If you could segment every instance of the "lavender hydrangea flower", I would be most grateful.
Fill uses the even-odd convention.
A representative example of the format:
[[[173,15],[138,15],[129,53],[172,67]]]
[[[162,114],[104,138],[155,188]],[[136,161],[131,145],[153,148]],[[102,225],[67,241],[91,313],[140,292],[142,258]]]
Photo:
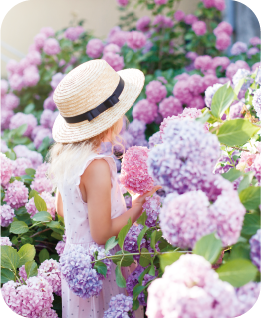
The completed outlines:
[[[119,71],[123,69],[124,65],[124,57],[112,52],[107,52],[107,53],[103,55],[102,59],[104,59],[115,71]]]
[[[240,101],[236,103],[231,105],[230,108],[229,115],[230,119],[241,118],[243,118],[244,117],[242,113],[241,112],[242,108],[243,110],[244,103]]]
[[[254,80],[250,78],[249,78],[251,74],[250,71],[249,71],[245,69],[239,69],[233,77],[232,81],[233,81],[234,86],[238,86],[237,85],[241,79],[243,79],[247,80],[243,85],[241,88],[243,90],[247,90],[251,84],[252,84]]]
[[[250,48],[247,52],[247,55],[249,59],[251,59],[253,55],[254,55],[260,52],[260,50],[258,48],[254,47]]]
[[[182,104],[180,100],[173,96],[169,96],[171,97],[165,98],[160,102],[159,107],[159,113],[163,116],[161,117],[166,118],[169,116],[177,115],[183,112],[183,109]]]
[[[212,86],[210,86],[206,89],[205,94],[205,102],[207,106],[207,107],[211,108],[211,105],[212,99],[217,90],[221,87],[222,87],[222,84],[217,83]]]
[[[140,275],[144,270],[144,268],[142,266],[138,265],[136,269],[129,275],[126,281],[126,289],[129,295],[133,296],[133,291],[134,287],[138,284],[138,279]]]
[[[149,29],[150,21],[150,17],[146,16],[141,17],[136,23],[136,26],[137,30],[141,31],[142,32],[147,32]]]
[[[44,139],[44,138],[48,137],[51,144],[52,140],[53,142],[52,134],[51,130],[47,128],[42,128],[42,129],[38,131],[34,139],[34,145],[38,150],[40,146],[41,146]]]
[[[28,168],[33,168],[33,165],[30,159],[26,158],[17,158],[13,163],[13,169],[14,167],[13,174],[14,177],[19,176],[26,175],[25,169],[26,170]]]
[[[132,206],[132,197],[129,195],[128,195],[124,196],[124,197],[127,209],[130,209]]]
[[[151,102],[146,99],[141,99],[143,100],[138,101],[134,107],[133,108],[133,118],[144,122],[147,124],[151,123],[156,119],[158,112],[158,108],[156,104]]]
[[[160,133],[159,131],[155,133],[149,138],[149,149],[153,148],[154,146],[162,143],[162,141],[160,137]]]
[[[35,116],[31,114],[26,114],[19,112],[18,112],[11,118],[9,126],[9,129],[15,129],[19,127],[24,124],[27,124],[27,128],[23,135],[29,137],[30,137],[33,130],[37,125],[37,120]]]
[[[104,46],[103,42],[99,39],[91,39],[88,43],[86,47],[86,54],[92,58],[99,58],[103,52]]]
[[[256,112],[259,119],[260,121],[261,119],[261,88],[259,88],[259,89],[255,91],[252,104],[253,104],[253,106]]]
[[[237,312],[236,317],[241,316],[252,308],[256,302],[259,296],[261,288],[261,283],[251,282],[249,282],[249,283],[241,287],[236,289],[237,304],[236,308]]]
[[[17,209],[25,205],[28,200],[28,189],[21,181],[15,180],[15,181],[7,185],[5,193],[4,201],[11,206],[11,208]]]
[[[222,174],[227,172],[236,165],[237,165],[239,161],[239,157],[235,160],[234,161],[233,157],[239,155],[239,151],[234,151],[231,156],[231,158],[224,152],[218,160],[216,164],[216,166],[214,170],[214,173],[217,174],[217,173]]]
[[[56,246],[55,248],[57,252],[57,253],[60,257],[61,255],[64,251],[65,245],[66,243],[63,241],[59,241]]]
[[[17,96],[12,93],[8,93],[10,94],[6,94],[2,102],[2,107],[4,107],[10,110],[13,110],[19,106],[20,100]]]
[[[28,158],[32,163],[34,169],[35,169],[43,163],[43,158],[41,154],[35,151],[30,150],[24,145],[18,145],[13,148],[13,149],[16,154],[17,158]]]
[[[160,210],[161,202],[160,198],[155,192],[152,197],[147,197],[145,202],[142,206],[142,212],[146,211],[147,219],[145,223],[148,227],[152,227],[156,225],[157,218],[159,214]]]
[[[127,235],[126,236],[124,244],[124,250],[125,250],[131,253],[138,253],[138,249],[137,240],[139,234],[143,228],[144,227],[140,224],[136,225],[132,225]],[[141,242],[141,248],[144,247],[146,240],[143,238]],[[135,255],[132,257],[136,260],[138,260],[139,259],[139,255]]]
[[[130,124],[128,128],[128,131],[134,138],[135,139],[139,138],[142,134],[143,136],[146,128],[146,124],[144,122],[137,119],[134,119]]]
[[[251,249],[251,253],[250,253],[253,264],[257,266],[258,270],[261,271],[261,256],[260,252],[261,246],[261,229],[259,229],[255,235],[253,235],[249,241]]]
[[[9,237],[0,237],[0,245],[3,245],[12,246],[12,242],[10,241]]]
[[[47,38],[44,44],[43,51],[48,55],[55,55],[60,53],[61,49],[58,41],[54,38]]]
[[[237,41],[239,42],[234,43],[231,49],[231,54],[234,55],[239,55],[243,53],[247,52],[247,44],[243,42]]]
[[[7,227],[9,224],[13,222],[13,218],[15,217],[14,209],[13,209],[9,206],[11,205],[6,204],[2,205],[0,213],[1,217],[0,221],[0,225],[3,227]]]
[[[161,185],[167,194],[174,191],[180,194],[184,193],[188,191],[200,189],[200,187],[212,172],[214,166],[219,156],[220,152],[219,143],[217,137],[209,133],[205,132],[204,127],[201,123],[184,119],[183,121],[175,120],[169,121],[165,129],[162,137],[163,143],[151,149],[147,160],[149,174],[154,177],[154,181]]]
[[[51,83],[50,84],[54,91],[56,88],[64,77],[65,77],[65,74],[63,74],[59,72],[59,73],[54,74],[52,77]],[[56,109],[56,106],[55,107]]]
[[[38,277],[43,277],[49,284],[52,288],[54,293],[58,295],[59,296],[61,296],[61,274],[58,262],[52,259],[48,259],[41,263],[41,264],[38,269]]]
[[[165,271],[162,277],[153,281],[148,289],[147,316],[151,318],[166,317],[174,317],[178,318],[191,317],[217,317],[228,318],[235,317],[236,301],[234,288],[228,283],[220,280],[217,273],[211,268],[211,264],[201,256],[194,254],[190,255],[183,255],[175,262],[171,265],[166,267]]]
[[[160,82],[155,80],[153,81],[151,81],[146,87],[146,92],[147,100],[152,103],[157,103],[159,102],[166,97],[167,93],[166,87]]]
[[[93,243],[89,248],[89,253],[91,256],[92,261],[94,261],[94,253],[98,252],[97,257],[98,261],[99,260],[107,256],[109,256],[112,254],[109,252],[106,253],[104,248],[95,243]],[[112,260],[110,259],[105,259],[101,261],[106,265],[107,269],[107,272],[106,277],[107,277],[111,274],[111,270]],[[102,274],[98,273],[98,276],[100,280],[104,280],[105,278]]]
[[[123,318],[134,318],[133,312],[132,311],[133,301],[132,297],[128,296],[126,296],[123,294],[119,294],[111,298],[109,305],[109,309],[108,310],[104,312],[104,314],[103,318],[116,318],[114,317]]]
[[[99,278],[98,274],[95,269],[92,268],[92,259],[84,247],[77,245],[72,247],[68,251],[64,251],[59,260],[61,272],[68,285],[70,290],[78,296],[82,298],[89,298],[93,296],[98,295],[102,288],[102,282]]]

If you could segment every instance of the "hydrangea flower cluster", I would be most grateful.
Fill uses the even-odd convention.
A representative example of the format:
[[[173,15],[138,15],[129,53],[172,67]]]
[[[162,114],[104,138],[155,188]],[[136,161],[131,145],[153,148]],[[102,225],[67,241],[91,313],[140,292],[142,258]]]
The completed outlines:
[[[163,186],[166,193],[176,191],[180,194],[193,190],[199,189],[204,179],[211,173],[220,153],[219,144],[217,137],[205,132],[204,127],[201,123],[184,119],[183,121],[175,120],[171,120],[167,125],[162,136],[163,143],[150,150],[148,160],[149,174],[153,176],[155,182]]]
[[[127,34],[127,45],[134,50],[140,49],[144,46],[146,42],[146,38],[144,34],[142,32],[136,31],[132,31]]]
[[[181,10],[177,10],[174,15],[174,17],[179,23],[179,21],[183,21],[185,17],[185,13]]]
[[[191,25],[197,21],[198,19],[195,15],[191,14],[189,14],[185,16],[184,21],[186,24]]]
[[[109,43],[111,44],[109,44],[104,47],[103,54],[105,54],[109,52],[116,53],[120,53],[121,49],[117,44]]]
[[[0,237],[0,245],[3,245],[12,246],[12,242],[10,241],[9,237]]]
[[[243,90],[247,90],[251,84],[252,84],[254,80],[250,78],[249,78],[251,74],[249,70],[243,69],[239,69],[233,77],[232,81],[233,81],[234,86],[238,86],[237,85],[241,79],[243,79],[247,80],[243,85],[241,88]]]
[[[5,193],[4,201],[12,208],[17,209],[23,206],[27,203],[28,199],[28,189],[21,181],[15,180],[15,181],[7,185]]]
[[[0,153],[1,163],[1,184],[4,188],[9,182],[11,177],[12,177],[13,171],[13,165],[12,160],[6,157],[6,155],[2,153]]]
[[[237,310],[236,317],[240,316],[247,312],[253,307],[257,300],[259,296],[261,288],[261,283],[251,282],[250,282],[245,285],[241,287],[236,289],[237,304],[236,309]]]
[[[44,192],[52,192],[52,184],[51,182],[46,176],[49,165],[50,164],[44,163],[43,163],[36,169],[35,178],[32,182],[31,187],[33,189],[40,193]]]
[[[259,88],[259,89],[255,91],[252,104],[253,104],[253,106],[256,112],[259,119],[260,121],[261,119],[261,88]]]
[[[162,143],[161,137],[160,135],[160,131],[159,131],[155,133],[149,138],[149,149],[150,149],[157,145]]]
[[[54,38],[49,38],[44,42],[43,51],[48,55],[56,55],[60,53],[61,49],[58,41]]]
[[[124,60],[123,56],[121,56],[115,53],[111,52],[107,52],[107,53],[103,55],[102,59],[104,59],[115,71],[119,71],[123,69],[124,65]]]
[[[49,284],[52,288],[54,293],[58,295],[59,296],[61,296],[61,274],[58,262],[52,259],[48,259],[41,263],[41,264],[38,269],[38,277],[43,277]]]
[[[60,264],[61,273],[68,285],[71,290],[78,296],[82,298],[89,298],[93,296],[98,295],[102,288],[102,282],[99,278],[98,274],[92,266],[92,259],[84,247],[77,245],[71,247],[68,251],[64,251],[59,260]]]
[[[172,28],[174,24],[174,23],[171,18],[168,17],[160,14],[159,14],[157,15],[156,15],[152,23],[152,25],[156,26],[156,30],[159,31],[160,29],[167,28]]]
[[[230,46],[231,42],[231,36],[233,32],[233,28],[232,27],[228,22],[224,21],[222,21],[213,31],[213,32],[216,37],[216,47],[217,49],[222,51],[227,49]]]
[[[255,235],[253,235],[249,241],[251,249],[251,253],[250,253],[253,264],[257,266],[258,270],[261,271],[261,252],[260,254],[261,246],[261,229],[259,229]]]
[[[99,244],[93,243],[89,248],[89,253],[91,256],[92,261],[94,261],[94,253],[98,252],[97,257],[98,261],[99,260],[107,256],[109,256],[112,254],[109,252],[105,253],[105,249],[98,245]],[[101,261],[106,265],[107,269],[107,272],[106,277],[107,277],[111,274],[111,270],[112,260],[110,259],[105,259]],[[102,274],[98,273],[98,276],[100,280],[104,280],[105,278]]]
[[[41,154],[35,151],[30,150],[24,145],[18,145],[13,148],[13,149],[16,154],[17,158],[28,158],[31,162],[33,166],[34,169],[37,169],[39,165],[41,165],[43,162],[43,158]]]
[[[133,146],[124,154],[122,162],[122,171],[120,181],[125,187],[125,188],[130,190],[136,193],[143,194],[147,192],[152,190],[154,184],[153,180],[149,174],[148,171],[147,161],[149,152],[148,148],[144,147],[137,146]]]
[[[1,210],[0,213],[1,217],[0,222],[0,226],[5,227],[6,227],[11,223],[13,222],[13,219],[15,216],[14,210],[7,204],[5,204],[1,206]]]
[[[31,277],[26,280],[26,285],[22,285],[19,283],[11,280],[4,284],[1,290],[3,298],[6,303],[13,311],[19,315],[26,317],[35,318],[47,317],[52,318],[58,318],[57,313],[50,307],[54,306],[52,304],[54,298],[52,292],[52,288],[49,284],[44,278],[40,277]]]
[[[128,128],[128,133],[132,135],[133,137],[133,142],[135,145],[142,146],[142,145],[147,146],[147,142],[145,138],[145,133],[146,125],[144,122],[137,119],[134,119],[130,124]]]
[[[243,108],[244,103],[240,101],[236,103],[231,105],[230,107],[229,114],[230,119],[241,118],[245,117],[242,115],[241,111]]]
[[[217,273],[211,268],[211,264],[201,256],[193,254],[191,255],[183,255],[175,262],[171,265],[166,267],[165,271],[162,277],[153,281],[148,289],[147,316],[151,318],[162,317],[174,317],[181,318],[185,316],[190,317],[222,317],[226,318],[235,317],[236,298],[234,288],[228,283],[220,280]]]
[[[144,16],[142,17],[136,22],[136,26],[137,30],[141,31],[142,32],[147,32],[149,29],[150,22],[150,18],[148,16]]]
[[[25,269],[25,265],[22,265],[19,269],[19,277],[24,279],[25,282],[27,279],[27,274]]]
[[[70,39],[68,40],[74,41],[78,39],[81,34],[85,31],[83,27],[82,26],[79,26],[75,27],[71,27],[67,28],[65,32],[64,33],[65,38]]]
[[[143,99],[139,101],[138,101],[134,107],[133,108],[133,118],[144,122],[147,124],[151,123],[156,119],[158,112],[158,108],[156,104],[147,100],[148,99]]]
[[[117,317],[128,318],[134,318],[133,311],[132,312],[133,301],[132,297],[128,296],[126,296],[123,294],[119,294],[111,298],[109,305],[109,309],[108,310],[104,312],[104,314],[103,318],[113,318]]]
[[[30,159],[26,158],[17,158],[13,163],[13,176],[19,176],[26,175],[25,169],[26,170],[28,168],[33,168],[33,165]]]
[[[151,81],[146,87],[146,92],[147,100],[152,103],[157,103],[161,101],[162,99],[166,97],[167,93],[166,87],[160,82],[155,80],[153,81]]]
[[[148,227],[152,227],[156,225],[157,218],[159,214],[160,210],[161,203],[160,196],[159,196],[155,193],[154,192],[153,196],[148,197],[144,200],[146,200],[142,207],[142,212],[146,211],[147,219],[145,223]]]
[[[239,55],[243,53],[246,53],[247,51],[247,44],[243,42],[237,41],[239,42],[234,43],[231,49],[231,54],[234,55]]]
[[[200,36],[204,35],[207,31],[206,23],[203,21],[197,21],[192,24],[192,28],[196,35]]]
[[[50,84],[54,91],[56,88],[65,76],[65,74],[63,74],[60,72],[57,73],[52,76],[52,80],[51,80]],[[55,107],[56,109],[56,106]]]
[[[88,43],[86,47],[86,54],[93,58],[99,58],[103,52],[104,46],[103,42],[99,39],[91,39]]]
[[[49,192],[45,192],[45,191],[41,193],[40,196],[45,202],[47,207],[47,212],[49,212],[54,220],[55,218],[56,207],[55,206],[55,197],[53,197]],[[34,197],[32,197],[25,205],[25,209],[26,207],[27,211],[31,216],[32,217],[38,212],[35,205],[34,201]]]
[[[230,79],[231,81],[233,77],[236,73],[238,69],[243,69],[250,70],[250,68],[246,62],[241,60],[239,60],[234,63],[232,63],[227,67],[226,72],[226,77]]]
[[[137,240],[139,234],[143,228],[144,227],[140,224],[137,225],[133,224],[126,236],[124,244],[124,250],[125,250],[131,253],[138,253],[138,249]],[[143,237],[141,243],[140,248],[145,247],[146,240]],[[132,257],[136,260],[140,259],[139,258],[139,255],[135,255]]]
[[[211,108],[211,105],[212,99],[217,90],[221,87],[222,87],[222,84],[214,84],[213,86],[209,86],[205,92],[205,102],[207,106],[207,107]]]
[[[31,137],[32,132],[35,127],[37,126],[37,120],[35,116],[31,114],[25,114],[21,112],[18,112],[11,118],[9,126],[9,129],[15,129],[19,127],[24,124],[27,124],[27,128],[23,135],[29,137]]]
[[[119,28],[120,29],[112,29],[113,32],[110,34],[109,35],[109,43],[113,43],[118,45],[120,48],[126,43],[126,39],[127,35],[128,32],[123,31]]]
[[[183,112],[183,109],[181,101],[175,97],[171,96],[167,98],[165,98],[160,102],[159,107],[159,112],[162,116],[164,118],[175,115],[175,116]]]
[[[63,235],[63,240],[58,242],[55,248],[57,252],[57,253],[60,257],[64,251],[65,246],[66,242],[66,235]]]

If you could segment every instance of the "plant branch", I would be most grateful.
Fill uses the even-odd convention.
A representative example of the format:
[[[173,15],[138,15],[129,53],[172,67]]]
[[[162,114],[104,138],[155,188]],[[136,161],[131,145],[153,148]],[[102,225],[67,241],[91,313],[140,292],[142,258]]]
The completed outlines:
[[[52,229],[48,228],[46,229],[45,229],[41,231],[36,233],[29,237],[33,237],[38,235],[44,232],[51,230]]]

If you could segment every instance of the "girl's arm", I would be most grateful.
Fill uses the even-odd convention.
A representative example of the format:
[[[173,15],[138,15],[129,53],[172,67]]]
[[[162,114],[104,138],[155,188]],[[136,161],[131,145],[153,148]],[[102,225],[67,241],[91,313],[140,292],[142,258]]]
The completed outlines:
[[[63,210],[63,204],[61,195],[58,189],[57,188],[56,197],[55,203],[57,214],[63,217],[64,217]]]
[[[88,204],[88,213],[91,235],[95,242],[100,245],[105,244],[108,239],[113,236],[117,236],[123,226],[127,224],[129,218],[131,218],[133,224],[139,217],[142,211],[142,207],[146,197],[151,195],[161,187],[159,186],[154,187],[153,190],[141,196],[138,196],[133,202],[133,207],[120,216],[113,219],[111,219],[111,178],[109,165],[106,160],[102,159],[98,160],[94,160],[87,168],[81,178],[80,188],[82,193],[83,198]]]

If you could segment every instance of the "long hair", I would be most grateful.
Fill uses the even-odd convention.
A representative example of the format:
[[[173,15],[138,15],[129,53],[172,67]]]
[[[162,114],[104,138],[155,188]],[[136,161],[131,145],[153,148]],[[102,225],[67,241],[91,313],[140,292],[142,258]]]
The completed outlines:
[[[121,119],[120,119],[111,127],[98,135],[88,139],[79,142],[71,143],[63,143],[57,142],[52,145],[47,155],[47,159],[50,164],[48,171],[48,177],[51,181],[53,185],[53,190],[57,187],[59,183],[67,182],[68,184],[72,184],[79,176],[81,173],[87,158],[91,155],[100,151],[102,142],[109,137],[112,144],[112,153],[114,145],[120,145],[124,150],[119,133],[119,127]],[[122,125],[126,125],[126,115]]]

